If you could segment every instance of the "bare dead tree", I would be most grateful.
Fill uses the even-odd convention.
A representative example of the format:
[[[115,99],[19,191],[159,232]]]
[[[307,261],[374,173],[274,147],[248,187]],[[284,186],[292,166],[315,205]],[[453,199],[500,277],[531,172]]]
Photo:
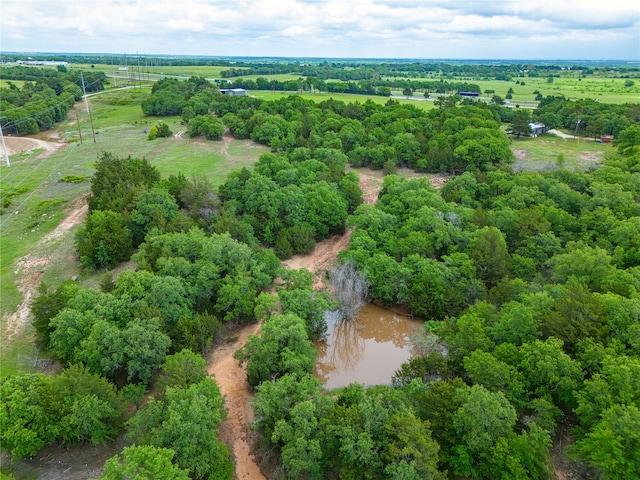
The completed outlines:
[[[26,354],[22,354],[18,360],[20,365],[27,368],[30,373],[37,372],[43,372],[48,368],[55,363],[51,358],[41,357],[41,350],[39,347],[35,347],[32,351]]]
[[[341,264],[330,273],[329,278],[333,293],[338,303],[338,309],[341,315],[345,319],[351,319],[355,318],[361,308],[366,302],[368,291],[368,287],[367,282],[364,276],[358,269],[354,261],[348,261]]]

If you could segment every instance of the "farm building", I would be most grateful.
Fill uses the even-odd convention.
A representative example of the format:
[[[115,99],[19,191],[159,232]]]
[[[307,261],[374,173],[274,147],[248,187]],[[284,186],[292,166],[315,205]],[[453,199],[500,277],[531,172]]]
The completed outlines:
[[[65,61],[52,61],[30,60],[19,60],[15,63],[19,65],[36,66],[63,66],[67,67],[69,64]]]
[[[528,124],[531,129],[531,136],[535,136],[543,134],[547,132],[547,128],[545,124],[532,122]]]
[[[241,88],[234,88],[230,89],[220,89],[220,93],[231,96],[245,96],[246,94],[246,90]]]

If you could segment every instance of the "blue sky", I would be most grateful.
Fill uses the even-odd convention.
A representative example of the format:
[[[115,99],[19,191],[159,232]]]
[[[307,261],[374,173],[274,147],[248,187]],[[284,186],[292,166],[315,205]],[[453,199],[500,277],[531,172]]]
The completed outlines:
[[[459,1],[453,0],[171,0],[0,0],[0,51],[90,52],[242,56],[405,58],[516,59],[603,59],[640,60],[640,8],[635,0],[555,0],[551,1],[511,0]]]

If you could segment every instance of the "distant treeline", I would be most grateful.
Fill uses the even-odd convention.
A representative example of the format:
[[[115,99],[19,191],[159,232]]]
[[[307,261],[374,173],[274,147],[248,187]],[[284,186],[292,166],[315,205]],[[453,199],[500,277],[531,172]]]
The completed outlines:
[[[433,75],[442,75],[452,78],[462,76],[471,76],[475,78],[503,80],[510,80],[515,77],[544,77],[564,71],[574,71],[581,75],[603,74],[610,68],[581,65],[543,65],[531,63],[527,64],[506,64],[492,65],[472,63],[456,64],[441,62],[415,62],[411,63],[401,62],[386,63],[362,62],[327,62],[306,64],[297,62],[259,63],[238,62],[231,68],[220,73],[223,78],[260,75],[292,74],[307,77],[313,77],[324,80],[333,79],[345,81],[368,80],[376,80],[388,77],[423,78]],[[619,74],[638,72],[638,68],[619,68]]]
[[[250,90],[298,91],[303,90],[336,93],[345,93],[371,95],[389,96],[392,90],[401,90],[408,88],[414,91],[421,91],[433,93],[454,93],[462,91],[481,93],[481,89],[477,84],[462,82],[438,80],[428,81],[397,79],[362,80],[346,81],[326,81],[313,77],[309,77],[282,81],[275,79],[271,80],[259,76],[256,80],[239,78],[233,81],[233,87]]]
[[[618,136],[621,131],[635,123],[640,122],[640,104],[630,103],[620,105],[601,103],[593,99],[570,100],[563,96],[548,96],[541,101],[535,113],[535,118],[551,128],[561,128],[594,138],[604,134]]]
[[[571,62],[558,60],[550,61],[516,61],[472,60],[363,59],[302,58],[264,57],[167,56],[92,54],[39,54],[31,53],[30,57],[37,60],[56,61],[64,61],[72,63],[115,65],[192,66],[229,66],[229,70],[223,72],[223,78],[252,75],[297,74],[304,76],[312,76],[322,79],[358,80],[378,78],[384,76],[419,78],[429,75],[469,76],[501,79],[526,76],[532,77],[543,76],[564,71],[579,72],[580,75],[603,74],[611,75],[610,70],[615,69],[614,75],[622,75],[639,72],[638,67],[624,61],[591,61]],[[3,53],[0,61],[10,61],[25,60],[25,53]]]

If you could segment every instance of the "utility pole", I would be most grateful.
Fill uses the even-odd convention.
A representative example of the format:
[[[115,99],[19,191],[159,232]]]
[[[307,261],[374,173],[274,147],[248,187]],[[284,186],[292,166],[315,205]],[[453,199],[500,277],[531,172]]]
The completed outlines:
[[[9,155],[8,154],[5,142],[4,137],[2,130],[1,123],[0,125],[0,136],[2,143],[3,148],[7,167],[10,167]]]
[[[112,60],[112,72],[114,80],[114,85],[116,89],[117,87],[117,82],[116,73],[113,61],[113,58]]]
[[[83,144],[83,142],[80,125],[79,117],[77,111],[75,112],[76,120],[78,128],[80,143]]]
[[[93,139],[94,143],[96,143],[94,127],[92,118],[92,114],[90,109],[89,104],[86,93],[85,84],[83,77],[83,73],[84,72],[80,71],[81,77],[82,87],[87,111],[89,114],[92,131]]]

